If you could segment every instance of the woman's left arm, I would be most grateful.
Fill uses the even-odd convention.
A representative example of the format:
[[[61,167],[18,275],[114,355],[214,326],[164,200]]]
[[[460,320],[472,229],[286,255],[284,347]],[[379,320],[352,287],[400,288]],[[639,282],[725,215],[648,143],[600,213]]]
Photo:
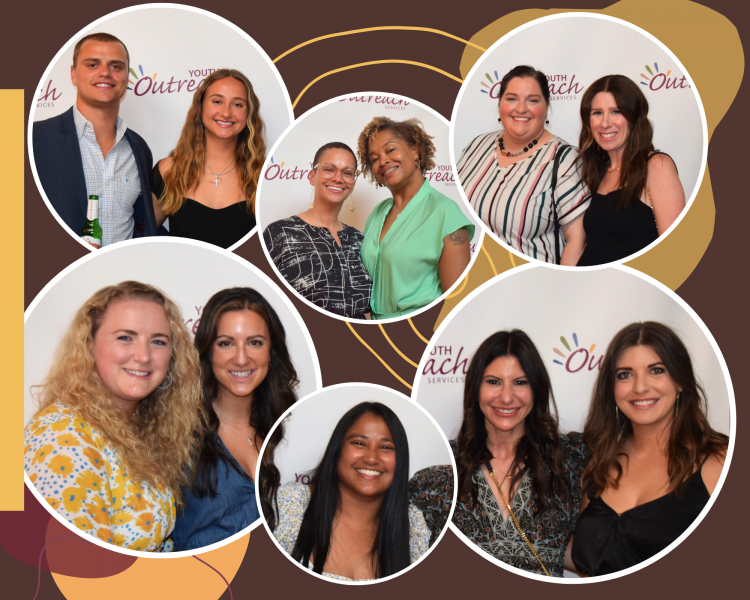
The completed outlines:
[[[443,239],[443,247],[438,265],[441,287],[444,292],[454,285],[459,278],[463,273],[470,261],[470,237],[466,227],[463,227],[447,235]]]
[[[560,264],[567,266],[576,266],[584,250],[586,237],[585,230],[583,224],[582,213],[573,220],[562,227],[566,243],[560,258]]]
[[[662,235],[674,222],[685,207],[685,195],[674,163],[670,157],[662,154],[655,154],[650,159],[648,165],[647,187],[657,226],[658,235]]]

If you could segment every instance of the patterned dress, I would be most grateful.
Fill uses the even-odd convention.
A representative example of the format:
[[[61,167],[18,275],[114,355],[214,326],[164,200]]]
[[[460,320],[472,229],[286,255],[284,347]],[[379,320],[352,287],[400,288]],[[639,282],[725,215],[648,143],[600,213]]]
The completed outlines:
[[[25,429],[25,469],[31,481],[50,506],[82,531],[105,542],[133,550],[148,551],[172,551],[172,541],[167,539],[174,526],[176,510],[173,494],[159,485],[155,486],[133,480],[114,449],[106,442],[106,437],[76,415],[60,401],[38,413]]]
[[[278,493],[278,523],[274,532],[274,536],[283,549],[290,555],[294,549],[305,512],[310,500],[310,490],[308,486],[297,481],[280,486]],[[413,564],[417,560],[428,550],[431,533],[421,512],[414,506],[410,504],[409,509],[410,535],[409,544],[411,561]],[[335,574],[323,572],[324,577],[342,581],[352,581],[351,579]]]
[[[370,301],[373,282],[362,262],[360,252],[363,236],[356,228],[343,224],[343,229],[337,232],[341,245],[337,243],[327,228],[310,225],[297,215],[271,224],[263,232],[263,241],[274,264],[281,275],[297,292],[309,301],[327,311],[345,317],[363,319],[365,313],[370,312]]]
[[[576,526],[582,494],[579,479],[587,462],[585,449],[579,432],[560,436],[563,474],[569,478],[573,499],[572,503],[565,502],[555,493],[550,499],[550,508],[542,514],[536,515],[536,497],[532,489],[533,477],[527,469],[511,505],[521,527],[551,575],[563,577],[565,551]],[[465,536],[490,555],[514,567],[536,573],[545,573],[521,536],[511,518],[505,520],[487,478],[478,467],[472,478],[478,489],[479,503],[475,507],[467,495],[460,496],[453,517],[454,524]],[[409,483],[413,502],[426,516],[431,528],[444,526],[453,496],[452,468],[448,465],[428,468],[417,472]],[[457,454],[456,441],[451,441],[452,451]]]

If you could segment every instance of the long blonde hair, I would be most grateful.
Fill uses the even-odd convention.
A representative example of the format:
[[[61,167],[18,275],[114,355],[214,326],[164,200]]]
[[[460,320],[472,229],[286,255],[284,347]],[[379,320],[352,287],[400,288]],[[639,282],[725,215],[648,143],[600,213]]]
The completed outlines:
[[[264,123],[260,116],[259,109],[260,103],[248,78],[239,71],[232,69],[220,69],[207,76],[195,93],[176,147],[169,155],[173,160],[169,169],[163,176],[165,187],[159,199],[162,212],[167,216],[172,215],[180,209],[187,195],[197,183],[202,175],[205,165],[205,133],[202,117],[203,104],[207,90],[216,81],[230,77],[242,82],[246,88],[248,103],[247,125],[239,135],[235,152],[236,168],[240,177],[240,182],[246,201],[247,212],[253,214],[258,181],[265,158],[266,147]]]
[[[162,485],[173,492],[179,505],[179,488],[187,483],[186,469],[191,468],[197,445],[196,433],[202,416],[199,359],[177,305],[157,288],[133,280],[100,289],[78,310],[57,350],[52,367],[41,386],[39,395],[40,411],[59,401],[105,436],[135,480]],[[135,300],[153,302],[163,307],[170,326],[172,338],[172,354],[168,370],[173,383],[164,389],[157,388],[147,397],[139,402],[132,417],[127,417],[116,408],[111,395],[104,386],[96,370],[93,348],[94,338],[108,308],[114,301]]]

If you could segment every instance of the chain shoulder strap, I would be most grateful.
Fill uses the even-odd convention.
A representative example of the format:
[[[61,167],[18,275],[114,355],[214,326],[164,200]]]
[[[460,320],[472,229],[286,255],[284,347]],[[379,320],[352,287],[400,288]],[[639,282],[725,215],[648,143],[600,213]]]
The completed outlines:
[[[541,566],[545,574],[549,577],[552,577],[522,529],[508,501],[502,491],[496,476],[494,470],[489,462],[486,462],[485,465],[494,481],[500,495],[507,508],[512,519],[517,529],[533,554]]]

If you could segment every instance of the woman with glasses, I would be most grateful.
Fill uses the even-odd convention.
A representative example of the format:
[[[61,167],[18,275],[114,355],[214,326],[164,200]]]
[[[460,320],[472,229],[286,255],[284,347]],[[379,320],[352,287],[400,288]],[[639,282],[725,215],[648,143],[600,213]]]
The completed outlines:
[[[357,161],[353,151],[344,143],[332,142],[324,145],[316,152],[308,178],[311,188],[309,209],[295,216],[274,222],[265,229],[263,236],[265,245],[278,271],[295,290],[314,305],[334,314],[351,318],[363,319],[370,310],[372,280],[359,257],[363,236],[360,231],[339,221],[338,217],[346,199],[351,198],[350,211],[354,210],[352,194],[357,178]]]

